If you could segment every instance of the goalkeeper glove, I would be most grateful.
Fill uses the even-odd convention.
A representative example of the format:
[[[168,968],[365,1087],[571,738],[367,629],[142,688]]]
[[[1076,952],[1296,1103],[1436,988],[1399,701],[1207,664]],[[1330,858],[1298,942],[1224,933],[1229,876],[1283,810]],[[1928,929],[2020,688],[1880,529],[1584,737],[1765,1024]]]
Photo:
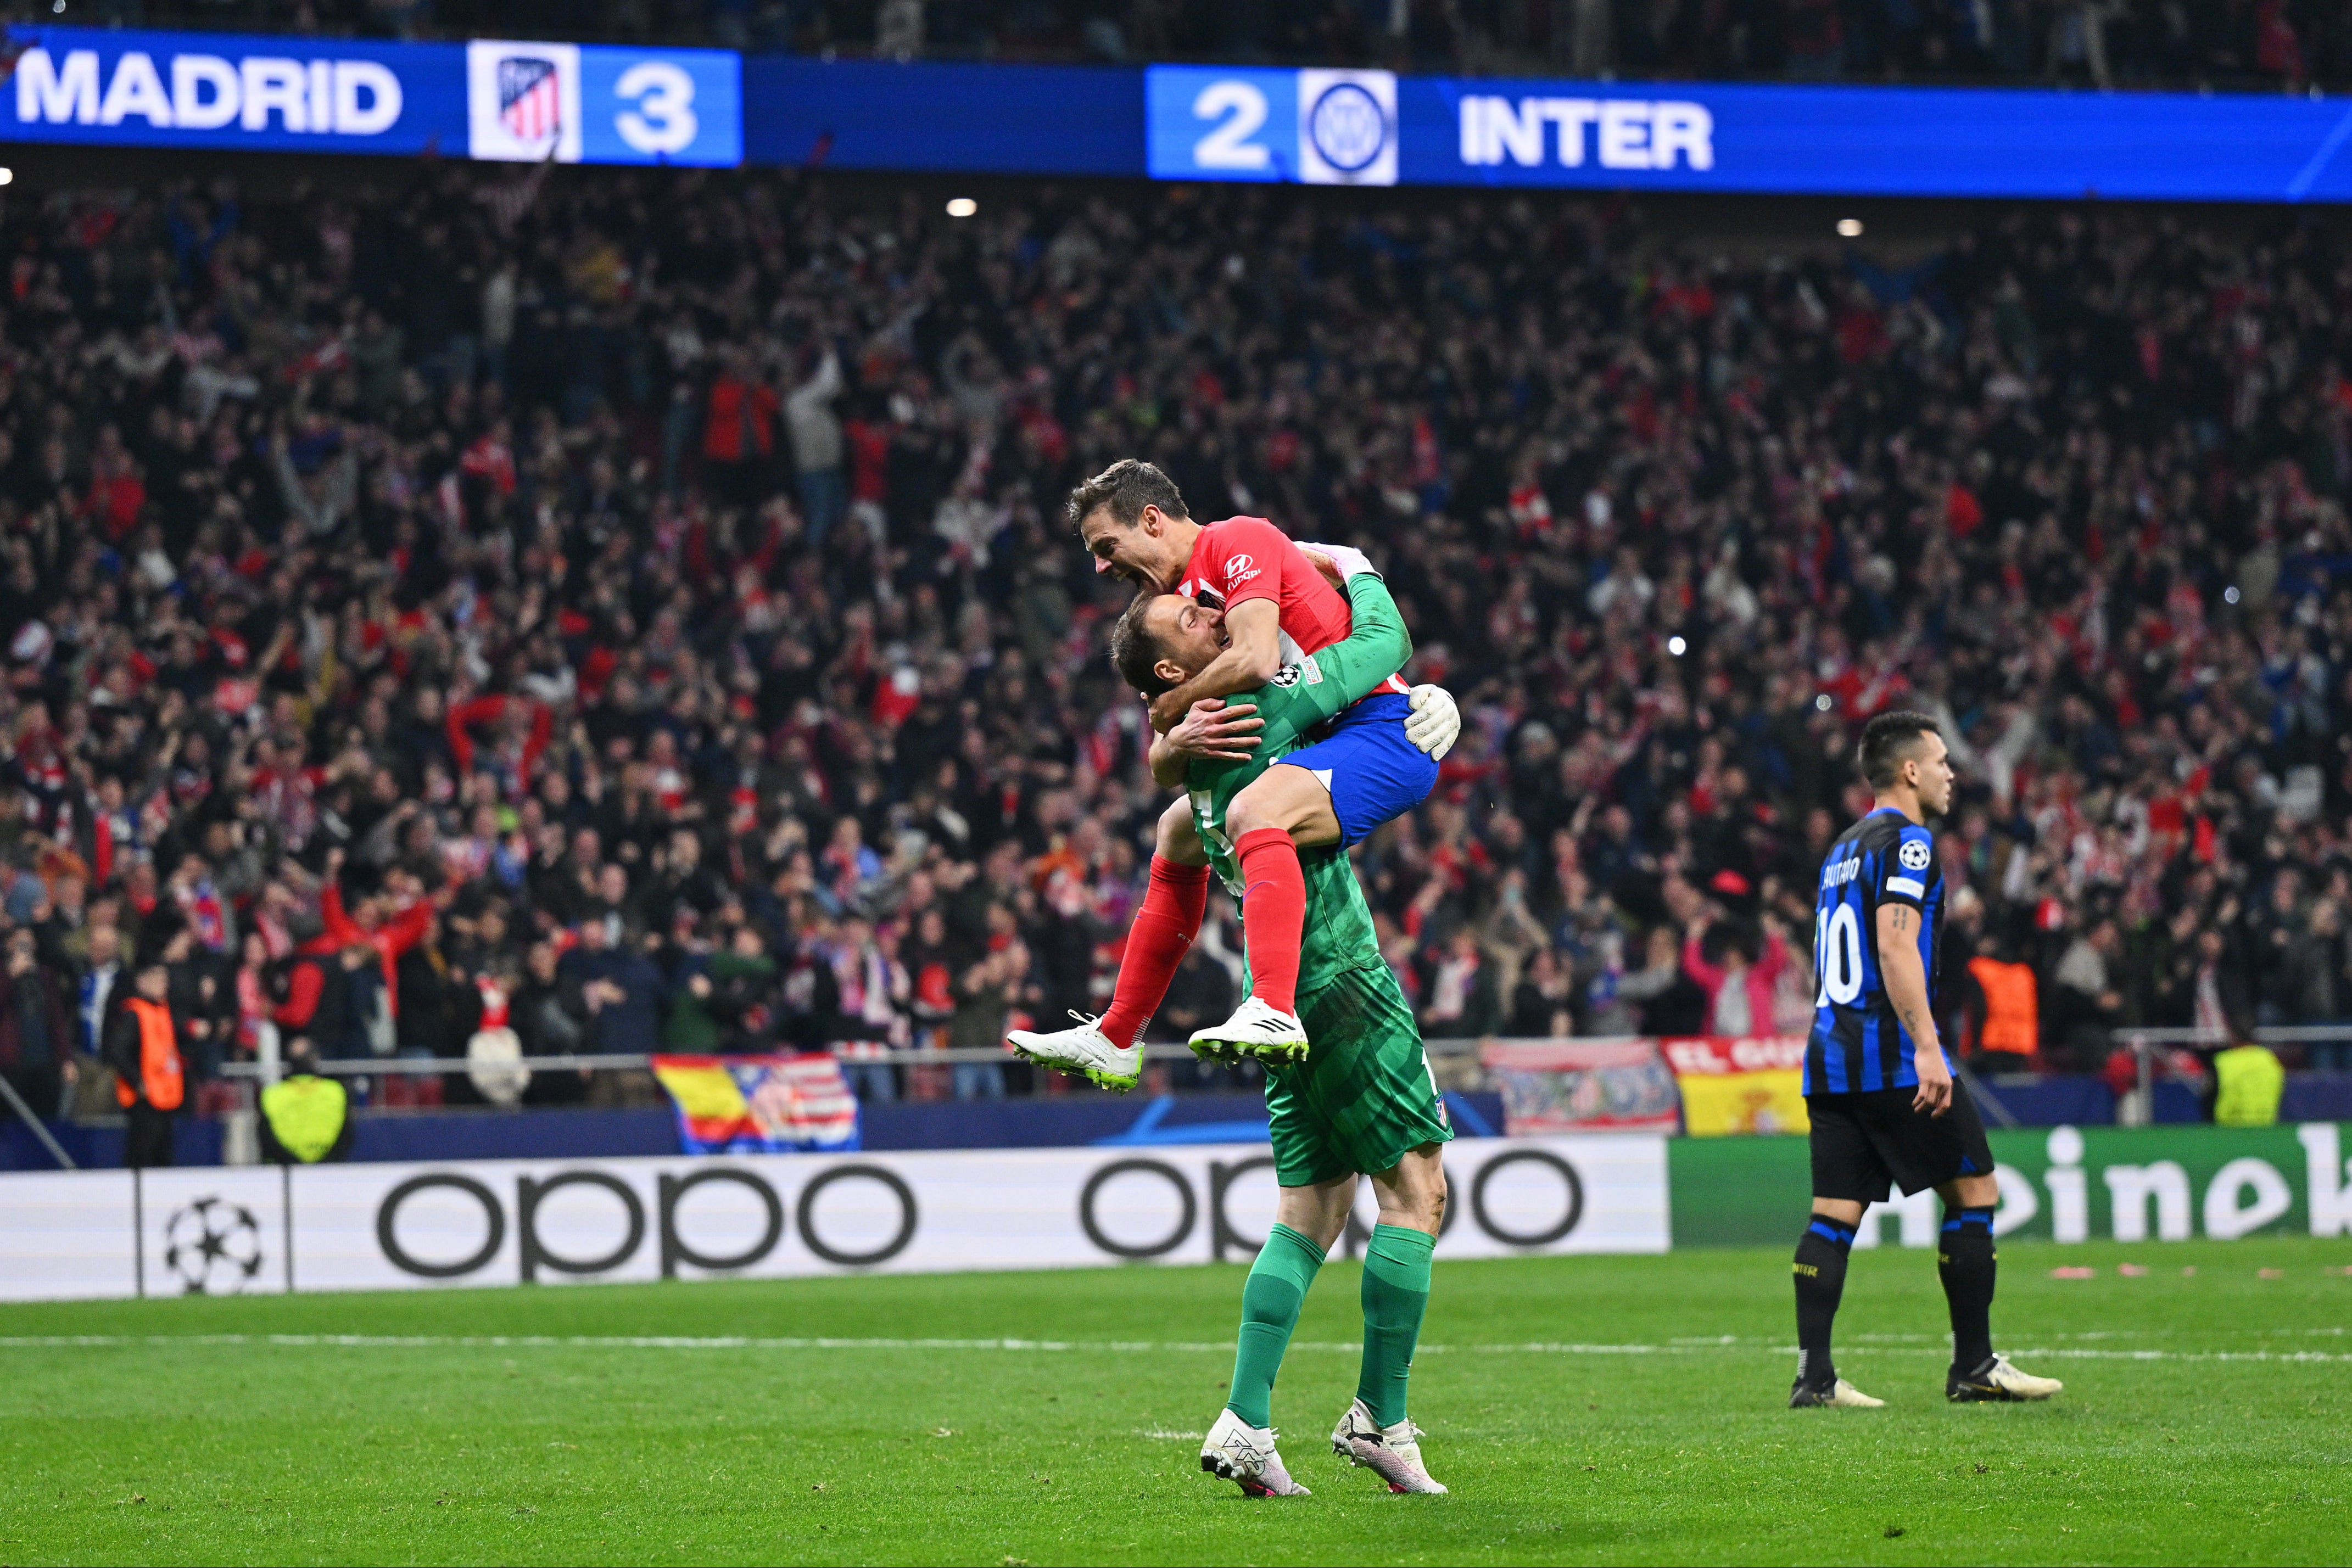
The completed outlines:
[[[1451,694],[1435,685],[1422,685],[1411,688],[1409,697],[1412,712],[1405,722],[1406,738],[1436,761],[1442,761],[1459,736],[1461,726],[1459,710]]]

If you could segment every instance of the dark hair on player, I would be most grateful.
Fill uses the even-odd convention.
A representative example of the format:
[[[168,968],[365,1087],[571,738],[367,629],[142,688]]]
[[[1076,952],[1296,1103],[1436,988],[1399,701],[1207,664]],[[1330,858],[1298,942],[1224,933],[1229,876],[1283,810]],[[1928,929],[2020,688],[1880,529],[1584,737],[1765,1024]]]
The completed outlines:
[[[1878,714],[1864,725],[1857,748],[1856,764],[1864,779],[1874,789],[1885,789],[1899,778],[1900,768],[1925,735],[1940,735],[1940,727],[1933,716],[1917,711],[1897,710]]]
[[[1161,469],[1148,461],[1125,457],[1074,488],[1066,503],[1066,519],[1075,528],[1096,510],[1108,507],[1114,521],[1123,528],[1134,528],[1146,506],[1155,506],[1167,517],[1189,519],[1189,513],[1177,486]]]
[[[1155,668],[1161,655],[1161,647],[1146,624],[1148,608],[1160,595],[1148,591],[1138,595],[1111,628],[1110,644],[1112,662],[1122,681],[1149,698],[1174,688],[1172,684],[1161,678]]]

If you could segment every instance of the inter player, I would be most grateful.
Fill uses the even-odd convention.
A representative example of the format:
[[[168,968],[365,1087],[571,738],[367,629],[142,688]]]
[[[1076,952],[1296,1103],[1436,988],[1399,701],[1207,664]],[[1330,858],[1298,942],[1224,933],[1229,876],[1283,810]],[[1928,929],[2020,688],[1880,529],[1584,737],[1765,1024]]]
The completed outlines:
[[[1348,602],[1288,538],[1264,519],[1238,517],[1203,526],[1192,520],[1177,487],[1154,465],[1127,458],[1077,487],[1066,507],[1101,570],[1130,580],[1150,592],[1195,599],[1221,612],[1226,641],[1208,664],[1152,701],[1154,777],[1173,787],[1192,762],[1244,759],[1257,745],[1258,718],[1248,705],[1222,700],[1264,683],[1286,664],[1344,640],[1351,626]],[[1255,896],[1244,912],[1246,942],[1260,956],[1253,990],[1227,1021],[1197,1031],[1194,1041],[1273,1060],[1304,1052],[1310,1039],[1297,1013],[1296,959],[1306,899],[1298,851],[1335,844],[1346,849],[1426,797],[1460,724],[1452,698],[1434,685],[1407,689],[1393,670],[1374,672],[1300,767],[1263,772],[1233,803],[1226,827]],[[1187,808],[1178,801],[1161,818],[1146,896],[1132,923],[1111,1005],[1101,1019],[1056,1031],[1012,1031],[1009,1040],[1024,1057],[1119,1090],[1132,1087],[1141,1071],[1138,1039],[1202,921],[1207,883]]]
[[[1316,1045],[1303,1059],[1268,1064],[1265,1089],[1279,1196],[1276,1223],[1247,1279],[1231,1397],[1202,1449],[1202,1469],[1235,1480],[1251,1495],[1305,1494],[1280,1460],[1271,1423],[1271,1389],[1306,1293],[1351,1210],[1360,1174],[1371,1178],[1380,1218],[1366,1251],[1361,1292],[1366,1333],[1357,1396],[1332,1433],[1334,1451],[1378,1473],[1395,1492],[1444,1492],[1425,1469],[1405,1401],[1410,1365],[1431,1286],[1431,1257],[1446,1198],[1440,1150],[1452,1134],[1412,1011],[1379,950],[1370,911],[1345,851],[1333,844],[1303,856],[1307,902],[1302,936],[1287,956],[1299,967],[1298,1012]],[[1246,912],[1260,890],[1245,874],[1229,830],[1233,805],[1261,779],[1317,748],[1300,749],[1308,731],[1342,709],[1347,690],[1403,663],[1411,649],[1392,599],[1355,551],[1331,550],[1346,578],[1353,630],[1339,643],[1286,663],[1263,687],[1247,695],[1264,725],[1257,753],[1246,758],[1191,763],[1185,783],[1199,841]],[[1147,695],[1178,688],[1231,648],[1228,617],[1185,596],[1139,597],[1113,632],[1120,674]],[[1254,968],[1265,956],[1253,940],[1245,953]]]
[[[2063,1385],[2021,1372],[1992,1349],[1989,1320],[1997,1263],[1991,1226],[1999,1191],[1983,1125],[1964,1085],[1955,1082],[1933,1016],[1933,984],[1945,901],[1928,819],[1949,810],[1954,777],[1936,720],[1917,712],[1889,712],[1866,723],[1858,749],[1858,767],[1874,793],[1874,808],[1832,845],[1820,875],[1814,948],[1819,990],[1802,1077],[1811,1124],[1813,1206],[1793,1264],[1800,1352],[1790,1406],[1882,1406],[1835,1374],[1830,1340],[1856,1228],[1866,1205],[1933,1186],[1945,1205],[1937,1257],[1955,1344],[1945,1392],[1952,1402],[2047,1399]]]

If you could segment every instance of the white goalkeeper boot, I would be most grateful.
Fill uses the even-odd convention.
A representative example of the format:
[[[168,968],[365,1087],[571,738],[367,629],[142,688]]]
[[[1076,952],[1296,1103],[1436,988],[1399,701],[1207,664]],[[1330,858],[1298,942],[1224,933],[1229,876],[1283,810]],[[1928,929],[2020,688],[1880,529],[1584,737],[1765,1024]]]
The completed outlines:
[[[1007,1040],[1018,1055],[1041,1066],[1087,1079],[1100,1087],[1118,1092],[1129,1092],[1139,1081],[1142,1054],[1140,1046],[1117,1047],[1100,1031],[1097,1019],[1073,1010],[1069,1014],[1078,1027],[1048,1032],[1017,1030],[1009,1031]]]
[[[1199,1458],[1202,1471],[1235,1481],[1247,1496],[1311,1496],[1308,1489],[1291,1479],[1276,1450],[1276,1433],[1271,1428],[1254,1428],[1227,1408],[1209,1431]]]
[[[1301,1021],[1253,996],[1245,999],[1225,1023],[1195,1030],[1189,1042],[1196,1054],[1217,1057],[1234,1052],[1277,1065],[1305,1058],[1308,1050],[1308,1041]]]
[[[1431,1478],[1423,1461],[1417,1438],[1424,1434],[1408,1420],[1381,1428],[1361,1398],[1358,1397],[1332,1432],[1333,1450],[1355,1466],[1371,1469],[1386,1481],[1391,1493],[1445,1494],[1449,1489]]]

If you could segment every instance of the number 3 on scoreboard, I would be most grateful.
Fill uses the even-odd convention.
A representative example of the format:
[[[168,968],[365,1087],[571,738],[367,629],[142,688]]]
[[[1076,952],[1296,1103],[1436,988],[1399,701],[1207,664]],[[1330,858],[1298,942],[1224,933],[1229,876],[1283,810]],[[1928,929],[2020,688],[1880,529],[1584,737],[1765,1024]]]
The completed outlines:
[[[614,124],[622,140],[637,152],[653,155],[677,154],[692,145],[699,131],[699,122],[691,107],[695,97],[695,80],[683,68],[666,61],[645,61],[624,71],[614,88],[615,97],[635,106],[617,114]]]

